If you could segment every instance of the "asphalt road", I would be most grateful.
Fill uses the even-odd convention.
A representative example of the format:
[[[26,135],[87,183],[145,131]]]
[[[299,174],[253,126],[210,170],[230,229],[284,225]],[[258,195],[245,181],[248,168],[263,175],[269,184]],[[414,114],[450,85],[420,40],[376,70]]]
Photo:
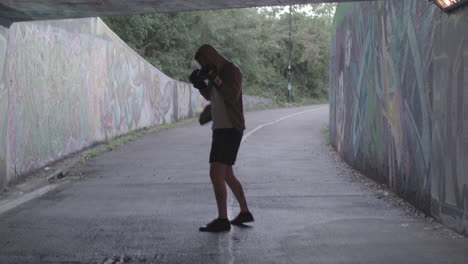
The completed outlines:
[[[198,228],[213,219],[217,212],[208,173],[209,165],[207,161],[210,147],[211,133],[209,126],[202,127],[194,123],[147,136],[103,154],[75,167],[67,178],[69,182],[41,197],[0,215],[0,263],[438,263],[468,263],[468,239],[459,236],[427,218],[417,216],[377,190],[345,166],[326,144],[324,130],[328,122],[328,105],[298,108],[260,111],[246,113],[247,129],[234,171],[244,185],[250,208],[256,220],[250,227],[233,227],[231,232],[216,234],[198,232]],[[239,212],[236,203],[229,192],[229,214],[232,218]]]

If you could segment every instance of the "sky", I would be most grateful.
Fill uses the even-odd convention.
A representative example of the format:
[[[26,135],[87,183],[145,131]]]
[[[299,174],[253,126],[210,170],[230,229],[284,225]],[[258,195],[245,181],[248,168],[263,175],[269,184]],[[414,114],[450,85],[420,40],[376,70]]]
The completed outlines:
[[[335,6],[333,13],[336,9],[336,4],[306,4],[308,5],[293,5],[293,8],[298,8],[300,12],[301,11],[311,15],[312,17],[315,13],[314,12],[314,8],[315,8],[319,5],[323,6],[327,5],[331,5]],[[289,12],[289,6],[281,6],[275,8],[279,8],[283,11],[280,11],[277,15],[278,17],[284,14]],[[257,8],[260,10],[270,10],[274,7],[260,7],[262,8]]]

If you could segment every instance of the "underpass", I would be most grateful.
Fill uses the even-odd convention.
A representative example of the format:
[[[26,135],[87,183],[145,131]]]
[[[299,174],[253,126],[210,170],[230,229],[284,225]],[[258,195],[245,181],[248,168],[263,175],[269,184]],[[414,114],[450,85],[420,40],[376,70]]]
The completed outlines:
[[[247,186],[247,195],[257,222],[250,228],[232,230],[229,234],[214,236],[201,234],[196,230],[216,214],[208,174],[209,129],[194,124],[150,136],[103,155],[75,168],[52,192],[0,215],[0,262],[12,263],[23,262],[131,262],[296,263],[466,263],[466,240],[433,220],[411,212],[420,209],[461,234],[466,234],[466,140],[467,106],[465,9],[447,15],[430,3],[389,1],[384,4],[368,1],[341,6],[342,13],[335,18],[339,27],[332,45],[331,100],[329,117],[327,107],[277,110],[249,113],[245,140],[242,146],[236,173]],[[29,172],[91,145],[104,137],[112,138],[145,126],[177,121],[192,116],[204,105],[187,84],[176,82],[142,62],[96,19],[41,21],[36,24],[24,24],[15,22],[96,16],[293,4],[303,1],[205,1],[196,6],[186,1],[137,1],[134,6],[122,1],[3,1],[0,10],[4,27],[0,31],[0,58],[4,61],[0,81],[0,186],[16,183]],[[73,99],[54,98],[71,107],[44,111],[40,106],[51,106],[50,101],[36,99],[46,97],[43,88],[62,83],[63,79],[71,80],[64,90],[89,95],[89,108]],[[332,145],[341,156],[367,175],[388,185],[388,190],[369,188],[377,185],[346,166],[325,143],[324,129],[329,121]],[[108,83],[123,91],[115,101],[108,100]],[[44,120],[55,124],[57,129],[36,131]],[[40,86],[37,76],[47,79],[63,78]],[[410,200],[417,209],[393,196],[393,192]],[[127,77],[129,65],[143,77]],[[122,109],[132,109],[117,117],[126,127],[112,122]],[[231,196],[230,217],[237,213]],[[149,81],[138,87],[133,86],[139,78]],[[118,54],[124,59],[115,62],[112,54]],[[128,94],[141,95],[125,102]],[[52,64],[38,67],[38,60]],[[45,119],[55,112],[58,119]]]

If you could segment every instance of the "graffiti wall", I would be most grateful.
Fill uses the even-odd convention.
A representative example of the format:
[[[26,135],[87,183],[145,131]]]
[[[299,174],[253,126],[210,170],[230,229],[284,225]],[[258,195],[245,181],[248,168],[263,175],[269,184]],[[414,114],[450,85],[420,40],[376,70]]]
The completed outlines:
[[[468,206],[466,186],[468,174],[463,174],[468,156],[468,110],[467,83],[463,77],[467,71],[463,62],[468,49],[467,45],[468,31],[463,29],[468,21],[468,15],[447,15],[426,1],[409,1],[390,0],[374,2],[347,3],[338,5],[335,21],[336,32],[332,40],[330,108],[330,133],[333,144],[343,158],[366,175],[389,186],[395,192],[428,214],[439,215],[434,212],[434,205],[438,201],[466,214]],[[440,220],[452,227],[455,222],[459,225],[457,231],[466,232],[466,220],[452,216],[449,221]],[[464,224],[465,230],[460,229]]]
[[[2,136],[0,140],[0,168],[3,172],[2,185],[13,180],[19,176],[91,145],[99,141],[106,140],[139,128],[176,121],[195,115],[202,107],[204,103],[196,90],[188,84],[172,80],[145,61],[124,43],[97,18],[86,19],[16,23],[8,30],[0,31],[0,62],[6,54],[5,66],[0,63],[1,83],[0,90],[0,132]]]
[[[6,134],[7,120],[8,98],[8,92],[5,79],[4,72],[5,58],[7,42],[7,35],[8,30],[0,25],[0,188],[5,185],[6,181],[6,173],[7,153]]]

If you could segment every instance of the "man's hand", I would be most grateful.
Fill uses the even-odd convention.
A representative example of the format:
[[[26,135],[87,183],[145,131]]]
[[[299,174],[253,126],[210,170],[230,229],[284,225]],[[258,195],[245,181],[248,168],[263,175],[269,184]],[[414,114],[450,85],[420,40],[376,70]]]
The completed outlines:
[[[208,79],[212,80],[217,74],[216,66],[213,65],[213,64],[209,64],[202,67],[199,73],[200,77],[204,80]]]
[[[204,109],[200,115],[199,117],[199,121],[200,125],[203,125],[211,121],[212,121],[211,108],[211,104],[208,104]]]
[[[219,88],[222,84],[223,83],[219,76],[218,77],[217,71],[215,66],[211,64],[209,64],[201,68],[199,73],[201,77],[204,80],[208,79],[212,81],[215,85],[215,87]]]
[[[205,83],[203,78],[200,77],[200,71],[202,70],[197,69],[193,71],[189,77],[189,81],[192,83],[194,87],[198,89],[202,89],[207,88],[207,84]]]
[[[197,69],[195,70],[191,73],[189,77],[189,81],[193,84],[200,81],[201,80],[203,80],[199,77],[199,73],[200,71],[201,70]]]

